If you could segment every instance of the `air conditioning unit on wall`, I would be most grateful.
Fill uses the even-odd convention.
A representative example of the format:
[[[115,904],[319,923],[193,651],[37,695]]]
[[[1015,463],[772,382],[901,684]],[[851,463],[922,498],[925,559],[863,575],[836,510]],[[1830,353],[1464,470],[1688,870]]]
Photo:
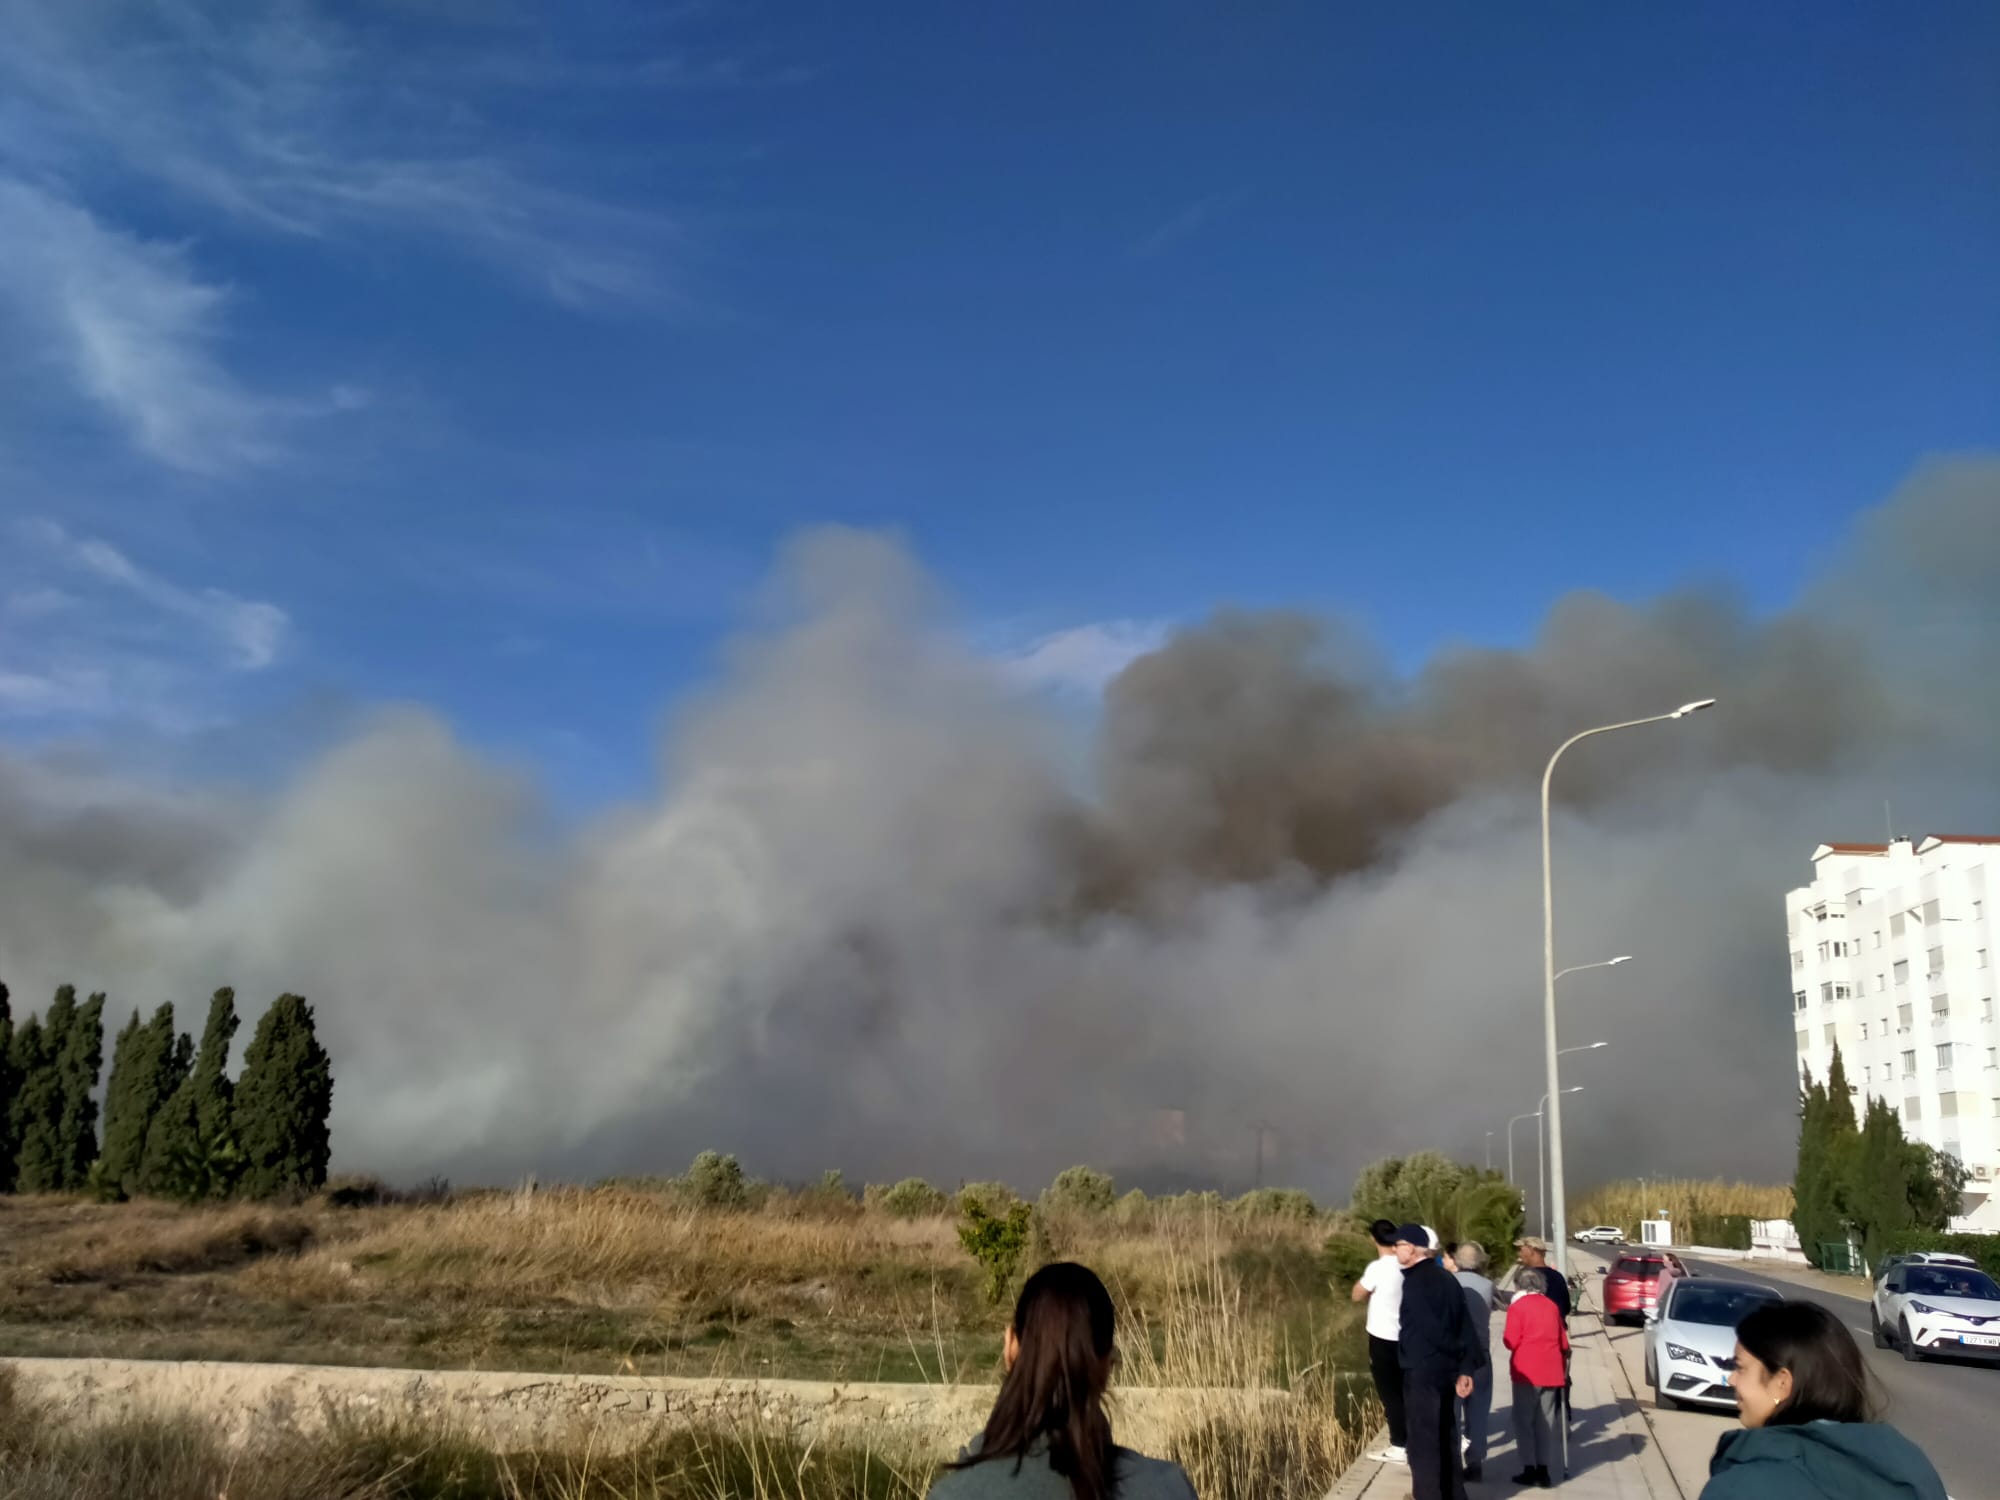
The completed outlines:
[[[1975,1166],[1974,1171],[1975,1177],[1980,1180],[1986,1180],[1989,1176],[1989,1169],[1984,1166]]]

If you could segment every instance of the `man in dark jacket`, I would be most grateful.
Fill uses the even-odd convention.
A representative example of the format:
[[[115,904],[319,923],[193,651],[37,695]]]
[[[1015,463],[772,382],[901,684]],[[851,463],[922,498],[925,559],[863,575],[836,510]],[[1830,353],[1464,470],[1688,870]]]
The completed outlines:
[[[1487,1365],[1487,1329],[1473,1330],[1461,1285],[1431,1256],[1435,1238],[1423,1226],[1408,1223],[1397,1230],[1396,1257],[1404,1269],[1398,1354],[1404,1375],[1407,1442],[1414,1500],[1465,1500],[1466,1492],[1460,1459],[1455,1400],[1471,1395],[1474,1372]]]

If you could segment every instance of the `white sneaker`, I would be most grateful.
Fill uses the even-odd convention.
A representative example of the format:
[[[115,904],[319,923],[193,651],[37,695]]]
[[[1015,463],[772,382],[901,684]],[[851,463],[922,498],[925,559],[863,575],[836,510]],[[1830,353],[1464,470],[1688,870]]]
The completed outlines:
[[[1407,1451],[1402,1447],[1391,1445],[1382,1450],[1369,1454],[1368,1458],[1373,1461],[1408,1465]]]

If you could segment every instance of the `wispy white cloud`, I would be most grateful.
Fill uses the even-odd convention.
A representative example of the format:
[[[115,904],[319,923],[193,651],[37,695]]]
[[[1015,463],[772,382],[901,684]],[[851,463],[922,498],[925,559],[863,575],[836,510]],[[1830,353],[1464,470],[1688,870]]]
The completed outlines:
[[[45,520],[30,522],[26,530],[52,554],[69,562],[75,569],[153,607],[160,612],[195,624],[225,648],[231,666],[253,671],[268,667],[277,658],[291,624],[285,611],[271,603],[244,599],[216,588],[190,589],[135,565],[124,553],[100,539],[75,537],[57,523]]]
[[[52,358],[81,392],[126,428],[140,448],[165,464],[192,473],[215,474],[268,462],[279,452],[273,430],[286,408],[248,391],[213,354],[227,289],[199,280],[180,247],[149,242],[102,224],[83,207],[25,181],[0,177],[0,292],[17,327],[35,330]]]
[[[649,301],[672,295],[663,270],[677,243],[673,222],[657,212],[620,209],[575,186],[581,174],[506,139],[477,106],[493,59],[467,64],[459,78],[438,69],[419,70],[381,41],[286,0],[212,7],[192,0],[109,7],[0,0],[0,79],[12,79],[18,101],[0,148],[30,158],[37,168],[65,172],[105,159],[246,225],[284,234],[332,238],[356,231],[405,232],[447,243],[528,279],[565,304]]]
[[[999,658],[1003,669],[1014,680],[1030,687],[1099,695],[1113,678],[1133,661],[1162,647],[1171,630],[1169,621],[1116,619],[1089,623],[1043,635]]]
[[[1239,194],[1214,194],[1197,199],[1179,209],[1134,242],[1129,251],[1134,257],[1144,259],[1158,256],[1175,245],[1196,235],[1239,200]]]
[[[7,658],[0,672],[0,719],[65,721],[128,717],[162,728],[185,728],[200,722],[225,673],[260,673],[280,661],[291,634],[291,619],[281,607],[212,587],[190,587],[135,563],[125,552],[98,537],[78,536],[52,520],[30,520],[15,524],[0,569],[0,618],[7,622]]]

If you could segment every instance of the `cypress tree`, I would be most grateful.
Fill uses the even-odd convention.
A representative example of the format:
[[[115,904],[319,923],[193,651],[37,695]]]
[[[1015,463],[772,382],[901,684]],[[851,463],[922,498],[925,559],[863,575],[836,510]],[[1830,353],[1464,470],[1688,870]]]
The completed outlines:
[[[1825,1088],[1813,1080],[1809,1069],[1804,1069],[1800,1101],[1798,1143],[1794,1185],[1793,1224],[1804,1252],[1815,1267],[1819,1264],[1831,1214],[1826,1191],[1826,1140],[1827,1096]]]
[[[60,1191],[58,1135],[61,1112],[59,1084],[54,1066],[49,1028],[42,1019],[32,1015],[14,1033],[11,1049],[13,1071],[19,1082],[13,1106],[11,1135],[16,1149],[15,1190],[26,1193]],[[50,1008],[51,1018],[66,1017],[74,1008],[73,990],[64,986]]]
[[[300,995],[282,994],[260,1020],[246,1053],[243,1072],[236,1089],[234,1117],[236,1139],[244,1158],[239,1190],[244,1196],[265,1197],[284,1192],[312,1190],[324,1185],[330,1153],[328,1122],[333,1084],[328,1055],[317,1039],[312,1009]]]
[[[1886,1252],[1891,1237],[1916,1223],[1910,1199],[1910,1156],[1900,1121],[1894,1109],[1879,1099],[1871,1099],[1853,1157],[1849,1190],[1851,1217],[1863,1236],[1866,1256],[1875,1265]]]
[[[180,1082],[155,1115],[148,1132],[140,1176],[142,1191],[189,1201],[228,1194],[238,1161],[232,1123],[233,1090],[226,1071],[230,1046],[238,1025],[233,990],[224,986],[212,996],[199,1051],[185,1034],[177,1040],[175,1068]]]
[[[13,1128],[13,1106],[18,1093],[19,1082],[12,1053],[13,1030],[8,987],[0,982],[0,1193],[11,1193],[14,1188],[17,1151]]]
[[[98,1154],[97,1120],[99,1107],[95,1095],[103,1063],[103,1038],[102,1015],[107,996],[100,992],[92,995],[84,1005],[73,1010],[59,1047],[52,1048],[52,1058],[59,1080],[60,1110],[58,1129],[61,1187],[67,1191],[79,1191],[87,1186]]]
[[[147,1142],[153,1122],[186,1077],[191,1043],[175,1034],[172,1004],[162,1004],[149,1022],[142,1025],[136,1011],[118,1038],[106,1091],[104,1144],[96,1175],[104,1193],[124,1198],[142,1190]]]

